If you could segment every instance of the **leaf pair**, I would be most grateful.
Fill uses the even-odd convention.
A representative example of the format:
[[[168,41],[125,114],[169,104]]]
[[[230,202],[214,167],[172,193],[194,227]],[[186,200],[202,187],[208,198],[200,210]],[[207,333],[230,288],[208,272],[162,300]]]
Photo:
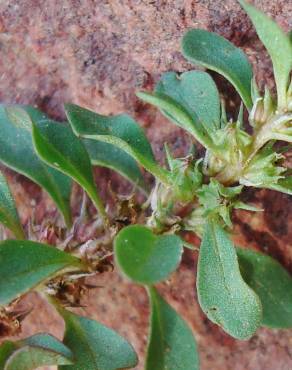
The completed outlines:
[[[16,342],[6,341],[0,346],[0,368],[4,370],[30,370],[45,366],[58,365],[58,369],[79,370],[114,370],[130,368],[136,366],[138,361],[136,353],[130,344],[122,337],[112,330],[95,321],[74,314],[60,307],[58,309],[65,321],[66,327],[64,339],[64,344],[49,334],[37,334],[31,337]]]
[[[124,114],[110,117],[103,116],[88,110],[72,104],[67,104],[65,107],[67,117],[76,135],[85,139],[89,139],[88,143],[94,140],[112,145],[123,151],[128,155],[135,159],[139,164],[145,168],[162,182],[168,184],[168,172],[159,166],[155,160],[151,147],[143,131],[137,123],[129,116]]]
[[[122,230],[118,235],[115,241],[115,254],[116,262],[123,274],[131,280],[140,284],[147,285],[151,308],[151,314],[150,331],[146,362],[145,370],[162,370],[166,369],[173,370],[198,370],[198,358],[196,344],[191,331],[186,324],[167,302],[161,297],[152,285],[167,278],[177,267],[181,259],[183,243],[179,237],[174,235],[166,235],[158,236],[153,234],[151,230],[143,226],[137,225],[133,225]]]
[[[217,324],[234,337],[240,339],[248,339],[253,335],[259,326],[265,326],[275,328],[292,328],[292,279],[290,275],[280,264],[270,257],[249,249],[235,248],[229,238],[227,234],[219,224],[214,221],[209,221],[206,226],[200,250],[198,269],[197,284],[199,303],[209,319]]]
[[[157,84],[154,95],[144,92],[140,92],[136,95],[143,100],[160,108],[161,112],[173,122],[187,131],[192,135],[203,145],[209,149],[214,149],[215,145],[213,141],[213,135],[220,127],[220,106],[219,95],[215,84],[212,79],[207,73],[199,71],[191,71],[178,75],[173,72],[165,73]]]
[[[5,105],[0,106],[0,126],[1,130],[0,143],[0,161],[10,168],[23,175],[29,178],[47,191],[53,199],[63,216],[67,225],[71,225],[70,199],[71,187],[71,180],[60,172],[45,164],[37,155],[34,148],[31,134],[28,127],[16,124],[9,119],[5,110]],[[41,112],[31,107],[23,107],[35,122],[42,121],[45,117]]]
[[[240,95],[247,108],[250,110],[252,106],[251,88],[252,70],[250,63],[243,52],[228,41],[222,37],[210,32],[198,29],[196,30],[191,30],[183,37],[182,47],[183,55],[190,61],[215,71],[221,74],[231,82]],[[267,49],[271,57],[273,64],[278,96],[278,108],[283,111],[287,106],[287,94],[290,72],[292,68],[292,44],[289,35],[285,34],[277,24],[263,13],[244,0],[238,1],[249,16],[255,27],[259,37]]]
[[[71,177],[85,188],[99,210],[104,215],[103,206],[96,190],[90,163],[112,168],[140,187],[145,190],[145,185],[140,171],[135,161],[124,151],[111,144],[92,140],[86,140],[80,141],[72,132],[69,126],[65,124],[60,124],[50,120],[38,110],[27,106],[14,106],[10,107],[0,106],[0,125],[2,132],[0,140],[0,160],[7,166],[28,177],[42,187],[51,195],[64,217],[67,227],[71,224],[70,198],[71,188]],[[14,224],[14,233],[16,231]]]
[[[101,324],[93,320],[79,316],[57,306],[58,311],[64,319],[66,327],[63,341],[66,346],[71,349],[74,354],[74,364],[63,367],[64,369],[73,370],[114,370],[132,368],[137,365],[138,360],[135,351],[129,343],[117,333]]]

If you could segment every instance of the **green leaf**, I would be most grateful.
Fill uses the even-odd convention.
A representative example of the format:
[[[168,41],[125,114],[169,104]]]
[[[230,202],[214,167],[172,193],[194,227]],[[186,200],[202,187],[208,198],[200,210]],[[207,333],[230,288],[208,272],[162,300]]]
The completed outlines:
[[[7,240],[0,243],[0,305],[4,305],[40,284],[40,283],[65,270],[75,270],[84,267],[79,259],[48,245],[30,241]]]
[[[165,73],[157,84],[155,92],[159,94],[163,94],[173,98],[176,102],[180,104],[188,111],[191,116],[198,118],[200,122],[204,127],[206,132],[213,132],[220,129],[220,102],[217,88],[213,80],[207,73],[200,71],[190,71],[177,75],[176,73],[172,72]],[[173,120],[173,117],[168,114],[167,111],[163,111],[169,118]]]
[[[138,92],[136,95],[144,101],[157,107],[163,111],[167,112],[167,116],[175,123],[180,127],[186,130],[192,135],[204,146],[209,149],[213,149],[214,145],[210,136],[208,132],[206,132],[198,117],[194,113],[191,115],[186,108],[171,97],[167,95],[161,93],[157,93],[153,94],[145,92]]]
[[[37,334],[33,336],[16,342],[6,341],[0,346],[0,368],[4,370],[32,370],[44,366],[72,364],[73,356],[72,352],[61,342],[49,334]]]
[[[278,182],[267,187],[270,188],[268,189],[274,190],[287,194],[292,195],[292,176],[291,176],[286,177],[286,178],[278,180]]]
[[[146,186],[143,177],[139,168],[135,160],[124,151],[120,149],[112,144],[96,141],[97,140],[84,139],[83,142],[89,155],[92,164],[97,166],[101,166],[109,168],[117,172],[133,183],[139,187],[144,191],[146,190]]]
[[[131,225],[121,230],[117,236],[114,243],[115,259],[118,266],[124,275],[135,282],[143,284],[153,284],[166,279],[178,266],[181,259],[183,248],[183,242],[177,235],[168,235],[156,236],[151,230],[144,226],[138,225]]]
[[[278,108],[285,109],[287,105],[286,97],[290,73],[292,66],[292,44],[289,38],[289,35],[285,34],[281,28],[270,18],[250,4],[243,0],[239,0],[239,2],[250,18],[255,28],[260,39],[268,51],[273,63],[274,73],[277,87],[278,101]]]
[[[237,247],[237,253],[239,261],[240,270],[245,281],[258,295],[262,303],[263,309],[263,320],[262,325],[273,328],[292,328],[292,277],[277,261],[270,257],[254,251]]]
[[[19,219],[18,213],[16,209],[15,203],[13,198],[6,180],[0,170],[0,220],[6,227],[12,231],[16,238],[21,239],[25,239],[25,234]]]
[[[191,330],[185,322],[167,302],[163,300],[154,287],[149,287],[148,289],[151,305],[151,326],[147,354],[145,370],[199,370],[199,361],[196,342]]]
[[[219,73],[232,83],[240,95],[244,103],[248,109],[252,108],[251,90],[252,68],[245,54],[226,39],[214,33],[199,29],[194,29],[189,31],[184,35],[182,43],[182,52],[186,59],[197,64]]]
[[[46,190],[55,202],[62,214],[68,227],[71,225],[70,199],[71,187],[71,180],[66,176],[43,163],[39,158],[35,152],[33,145],[30,131],[24,128],[19,127],[10,121],[5,111],[3,104],[0,108],[0,127],[1,131],[0,140],[0,161],[13,170],[26,176]],[[42,113],[30,107],[23,107],[30,115],[35,120],[40,120],[44,117]]]
[[[260,301],[258,297],[254,292],[244,281],[241,276],[238,263],[235,249],[225,230],[215,221],[209,220],[206,224],[200,249],[198,267],[197,286],[199,302],[202,309],[210,320],[222,327],[227,333],[238,339],[248,339],[254,334],[261,323],[262,317],[262,310]]]
[[[103,204],[96,189],[96,188],[89,156],[81,140],[76,137],[68,124],[61,124],[51,120],[43,120],[38,122],[32,122],[32,133],[34,146],[37,153],[42,160],[50,166],[73,178],[80,186],[84,188],[93,202],[102,217],[106,219],[106,215]]]
[[[83,138],[92,139],[108,143],[114,145],[131,156],[151,173],[160,180],[165,183],[168,183],[168,172],[159,166],[155,160],[151,147],[141,127],[129,116],[124,114],[113,116],[103,116],[88,110],[72,104],[67,104],[65,107],[65,111],[68,119],[76,135]]]
[[[75,363],[72,365],[59,367],[62,369],[75,370],[113,370],[131,368],[137,365],[138,360],[135,352],[131,345],[122,337],[118,333],[95,321],[72,313],[60,307],[56,307],[65,321],[66,328],[63,342],[72,350],[75,356]]]

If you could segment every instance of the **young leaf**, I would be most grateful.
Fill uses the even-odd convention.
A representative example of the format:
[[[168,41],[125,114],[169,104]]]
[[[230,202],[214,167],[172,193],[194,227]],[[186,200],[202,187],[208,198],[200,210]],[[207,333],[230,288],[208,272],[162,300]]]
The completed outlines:
[[[76,135],[83,138],[92,139],[112,144],[124,151],[131,156],[151,173],[161,181],[168,184],[168,172],[159,166],[155,160],[151,147],[143,131],[137,123],[129,116],[124,114],[110,117],[100,115],[88,110],[72,104],[67,104],[65,107],[65,111],[68,119]]]
[[[4,370],[32,370],[42,366],[61,365],[73,364],[73,354],[64,344],[49,334],[37,334],[33,336],[16,342],[6,341],[0,346],[0,368]]]
[[[217,88],[213,80],[207,73],[200,71],[190,71],[178,75],[172,71],[164,74],[158,83],[155,90],[156,93],[166,95],[172,98],[186,109],[191,116],[197,117],[208,133],[212,132],[220,129],[220,102]],[[167,110],[162,112],[172,119],[174,119],[168,115]]]
[[[163,300],[153,286],[148,288],[151,306],[151,313],[150,336],[148,346],[145,370],[199,370],[199,361],[196,342],[194,337],[190,329],[185,322],[167,302]]]
[[[32,136],[35,149],[40,158],[50,166],[73,178],[78,184],[84,188],[93,202],[102,217],[106,218],[106,215],[103,204],[96,189],[90,159],[86,150],[83,144],[73,133],[70,126],[66,124],[60,124],[51,120],[43,120],[38,122],[32,122]]]
[[[138,92],[136,95],[141,99],[146,102],[155,106],[162,110],[170,119],[180,127],[186,130],[192,135],[204,146],[208,149],[213,149],[214,145],[210,136],[208,132],[206,132],[203,125],[195,113],[191,114],[189,112],[181,103],[179,103],[171,97],[167,95],[161,93],[157,93],[153,94],[145,92]]]
[[[263,309],[263,320],[262,325],[273,328],[292,328],[292,277],[277,261],[270,257],[254,251],[241,248],[237,248],[237,253],[241,272],[245,281],[258,295],[262,303]]]
[[[83,142],[89,155],[92,164],[97,166],[101,166],[109,168],[119,173],[135,185],[136,185],[144,191],[146,191],[146,186],[143,177],[139,168],[135,160],[124,151],[115,146],[111,144],[88,139],[83,139]]]
[[[292,44],[289,38],[275,22],[263,13],[250,4],[243,0],[239,0],[239,2],[250,18],[255,28],[260,39],[268,51],[273,63],[274,73],[277,87],[278,101],[278,107],[281,109],[285,109],[287,105],[286,97],[290,73],[292,66]]]
[[[71,180],[66,176],[48,166],[40,160],[35,151],[33,145],[30,131],[16,125],[9,120],[4,106],[0,106],[0,127],[1,131],[0,140],[0,161],[13,170],[26,176],[46,190],[55,202],[64,217],[67,226],[71,226],[70,198],[71,188]],[[42,113],[31,107],[22,107],[28,112],[30,116],[40,120],[43,118]]]
[[[75,358],[75,364],[64,367],[60,367],[61,369],[76,370],[115,370],[132,368],[137,365],[138,360],[135,352],[131,345],[122,337],[114,331],[95,321],[72,313],[60,307],[56,307],[65,321],[66,328],[63,342],[73,351]]]
[[[210,320],[222,327],[225,331],[235,338],[244,340],[249,338],[254,334],[261,323],[262,315],[262,310],[260,301],[258,297],[254,292],[244,281],[241,277],[235,249],[225,230],[215,221],[209,220],[206,224],[200,249],[198,267],[197,286],[199,302],[202,309]]]
[[[24,239],[25,235],[21,224],[19,218],[15,205],[14,199],[13,198],[6,180],[0,170],[0,220],[6,227],[12,231],[16,238],[20,239]]]
[[[115,240],[114,247],[116,263],[125,276],[137,283],[146,284],[153,284],[166,279],[178,266],[181,259],[183,248],[183,242],[177,235],[168,235],[156,236],[151,230],[144,226],[138,225],[131,225],[121,230]]]
[[[74,271],[84,267],[79,259],[48,245],[30,241],[7,240],[0,243],[0,305],[4,305],[33,288],[42,282],[59,273],[66,269]]]
[[[219,73],[229,80],[234,86],[240,95],[246,107],[250,110],[252,107],[251,90],[252,68],[245,54],[226,39],[214,33],[199,29],[194,29],[187,32],[183,38],[182,45],[182,52],[186,59]]]

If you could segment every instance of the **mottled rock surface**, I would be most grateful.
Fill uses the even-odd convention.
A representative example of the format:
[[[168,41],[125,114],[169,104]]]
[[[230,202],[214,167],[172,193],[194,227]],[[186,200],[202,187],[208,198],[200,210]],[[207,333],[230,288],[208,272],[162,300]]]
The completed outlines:
[[[218,32],[245,50],[253,64],[260,86],[266,83],[273,86],[270,62],[249,21],[235,0],[158,0],[154,1],[130,0],[0,0],[0,101],[34,104],[55,118],[64,118],[62,103],[70,101],[106,114],[127,111],[136,117],[147,130],[157,156],[161,159],[163,142],[169,141],[178,153],[182,153],[188,140],[179,129],[170,124],[154,109],[139,102],[134,96],[137,89],[150,89],[163,71],[174,70],[180,72],[193,68],[181,57],[179,44],[185,30],[192,27],[198,27]],[[189,322],[193,329],[199,344],[202,370],[290,370],[292,366],[292,330],[281,331],[262,329],[249,341],[243,342],[232,339],[205,318],[198,306],[195,293],[195,265],[196,255],[187,252],[179,272],[174,274],[170,282],[161,286],[161,290],[165,296]],[[90,293],[87,307],[81,311],[116,329],[131,341],[140,355],[141,361],[137,369],[143,369],[143,354],[147,338],[148,305],[147,298],[143,289],[125,282],[114,272],[97,277],[94,282],[104,287]],[[292,272],[292,231],[291,216],[292,202],[287,196],[265,191],[252,191],[245,194],[248,198],[266,209],[265,213],[253,215],[246,212],[239,212],[235,215],[237,240],[242,245],[253,246],[277,258]],[[24,322],[23,334],[47,330],[61,337],[62,321],[34,294],[25,299],[36,309]],[[21,209],[22,218],[26,220],[31,208],[30,198],[34,198],[38,213],[45,217],[47,206],[50,210],[53,204],[41,195],[39,189],[21,177],[9,172],[9,178]],[[274,17],[286,31],[292,28],[292,2],[288,0],[257,0],[254,4]],[[235,96],[234,91],[220,78],[215,79],[224,91]],[[110,171],[101,171],[106,180],[115,179]]]

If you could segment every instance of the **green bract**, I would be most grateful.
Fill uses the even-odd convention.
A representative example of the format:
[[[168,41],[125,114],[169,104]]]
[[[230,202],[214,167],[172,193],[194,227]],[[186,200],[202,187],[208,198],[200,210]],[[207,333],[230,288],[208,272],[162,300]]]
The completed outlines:
[[[178,236],[172,235],[157,236],[149,229],[143,226],[135,225],[123,229],[118,235],[115,240],[115,255],[117,264],[121,270],[127,277],[135,282],[142,284],[153,284],[165,279],[176,269],[180,262],[182,253],[183,242]]]

